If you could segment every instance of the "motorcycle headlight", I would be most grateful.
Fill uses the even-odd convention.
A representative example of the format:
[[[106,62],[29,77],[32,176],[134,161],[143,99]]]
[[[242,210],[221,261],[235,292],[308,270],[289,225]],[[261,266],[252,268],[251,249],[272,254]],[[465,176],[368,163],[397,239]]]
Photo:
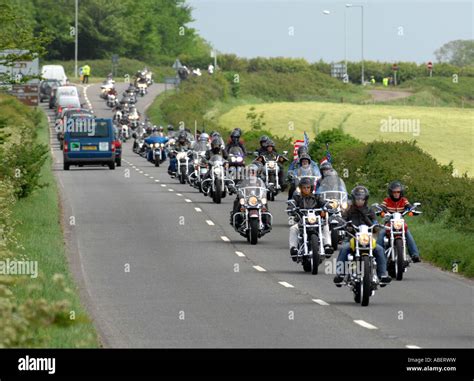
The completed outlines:
[[[252,196],[250,197],[249,197],[248,201],[249,205],[253,206],[257,205],[258,201],[257,197],[253,196]]]
[[[312,216],[308,216],[308,223],[313,224],[315,224],[317,220],[316,216],[310,215]]]
[[[274,169],[275,167],[275,163],[274,162],[270,162],[269,161],[268,166],[270,169]]]
[[[235,162],[236,160],[235,156],[234,158],[233,156],[231,159],[232,162]]]
[[[296,192],[301,193],[300,191],[300,187],[298,185],[296,188]]]
[[[242,162],[243,158],[241,157],[239,157],[235,160],[238,162]]]
[[[367,234],[363,234],[359,235],[359,243],[364,246],[367,246],[369,243],[369,235]]]
[[[342,209],[347,209],[348,205],[346,201],[343,201],[341,207],[342,205]]]
[[[403,228],[404,224],[402,220],[394,220],[393,225],[396,230],[401,230]]]
[[[332,200],[329,204],[332,209],[337,209],[338,205],[338,202],[333,200],[333,202]]]
[[[244,205],[245,203],[245,199],[244,198],[240,198],[240,200],[239,201],[241,205]]]
[[[267,199],[266,198],[262,198],[261,202],[262,200],[262,204],[267,204]]]
[[[219,167],[215,167],[217,168],[213,168],[215,169],[213,170],[215,174],[221,174],[221,168]]]

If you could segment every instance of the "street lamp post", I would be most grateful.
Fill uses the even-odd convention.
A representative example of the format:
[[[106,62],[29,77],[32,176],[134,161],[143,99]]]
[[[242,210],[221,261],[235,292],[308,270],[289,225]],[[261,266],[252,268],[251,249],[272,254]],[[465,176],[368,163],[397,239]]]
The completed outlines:
[[[344,74],[347,81],[347,31],[346,12],[346,8],[344,8],[344,56],[345,72]],[[329,10],[325,10],[324,9],[323,14],[328,15],[330,15],[331,12]],[[348,6],[347,4],[346,7]]]
[[[75,36],[75,76],[76,80],[78,77],[78,63],[77,65],[78,57],[78,0],[75,0],[75,28],[74,32]]]
[[[346,4],[346,8],[350,8],[357,7],[361,8],[361,67],[362,65],[361,72],[361,83],[363,86],[365,82],[364,73],[364,6],[360,5]]]

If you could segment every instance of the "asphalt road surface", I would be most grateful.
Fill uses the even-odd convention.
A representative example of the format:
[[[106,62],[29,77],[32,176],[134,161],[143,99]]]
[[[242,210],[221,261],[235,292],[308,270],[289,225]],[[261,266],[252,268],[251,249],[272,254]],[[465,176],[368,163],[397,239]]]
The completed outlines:
[[[57,177],[63,199],[65,232],[72,270],[80,286],[83,300],[90,312],[106,347],[231,347],[396,348],[473,347],[473,282],[439,270],[425,263],[412,265],[402,281],[378,290],[367,308],[355,304],[349,288],[335,288],[332,274],[324,274],[325,263],[321,264],[320,273],[316,276],[303,272],[302,267],[292,262],[289,256],[287,216],[284,211],[286,195],[280,195],[269,207],[274,216],[274,229],[253,247],[228,224],[234,196],[225,198],[219,206],[188,185],[181,185],[166,173],[167,163],[157,168],[131,151],[131,141],[124,144],[122,166],[113,171],[105,167],[71,167],[70,171],[62,171],[62,155],[53,133],[51,140]],[[96,114],[101,117],[111,117],[112,113],[99,96],[99,84],[87,86],[85,102],[90,102]],[[138,101],[140,113],[165,88],[162,84],[153,84],[148,95]],[[72,215],[75,219],[75,226],[68,224]]]

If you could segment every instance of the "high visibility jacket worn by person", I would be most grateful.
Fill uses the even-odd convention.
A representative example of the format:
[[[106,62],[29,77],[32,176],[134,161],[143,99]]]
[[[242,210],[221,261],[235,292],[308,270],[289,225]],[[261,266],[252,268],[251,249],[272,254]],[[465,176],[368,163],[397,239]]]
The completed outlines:
[[[90,71],[91,69],[89,65],[84,65],[82,69],[83,69],[83,75],[88,75],[88,76],[90,75]]]

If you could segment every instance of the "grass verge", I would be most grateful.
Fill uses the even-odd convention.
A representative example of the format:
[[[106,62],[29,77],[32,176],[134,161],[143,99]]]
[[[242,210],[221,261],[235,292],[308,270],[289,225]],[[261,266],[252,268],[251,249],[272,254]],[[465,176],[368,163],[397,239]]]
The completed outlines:
[[[45,299],[48,304],[58,300],[69,300],[71,307],[69,318],[74,318],[75,324],[60,325],[56,324],[37,329],[32,347],[60,348],[99,347],[98,338],[94,327],[80,301],[77,288],[69,271],[62,230],[60,223],[61,218],[58,200],[58,190],[52,168],[52,158],[49,156],[41,171],[41,182],[49,185],[37,190],[28,197],[18,201],[13,208],[14,218],[19,222],[15,228],[20,244],[25,250],[12,247],[11,251],[19,256],[27,257],[30,261],[38,261],[38,278],[27,277],[16,283],[13,289],[15,297],[20,303],[32,296]],[[38,138],[41,143],[49,144],[48,124],[44,114],[38,130]],[[31,295],[32,287],[35,291]]]

